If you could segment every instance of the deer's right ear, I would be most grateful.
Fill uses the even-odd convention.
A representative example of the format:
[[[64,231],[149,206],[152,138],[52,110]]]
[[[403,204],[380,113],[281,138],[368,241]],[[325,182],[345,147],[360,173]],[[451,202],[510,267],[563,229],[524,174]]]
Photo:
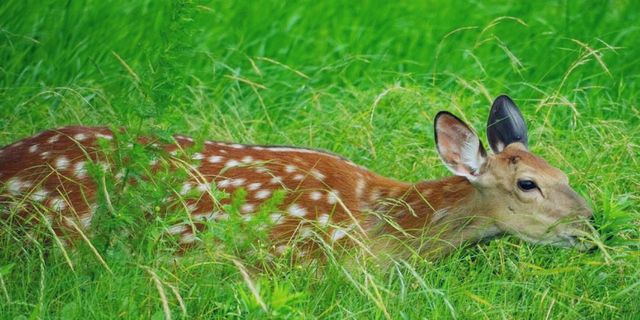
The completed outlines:
[[[474,180],[478,176],[483,165],[486,161],[486,152],[481,142],[475,133],[463,122],[451,113],[442,111],[438,113],[435,118],[434,125],[437,149],[442,160],[449,170],[457,175],[466,177],[470,180]]]

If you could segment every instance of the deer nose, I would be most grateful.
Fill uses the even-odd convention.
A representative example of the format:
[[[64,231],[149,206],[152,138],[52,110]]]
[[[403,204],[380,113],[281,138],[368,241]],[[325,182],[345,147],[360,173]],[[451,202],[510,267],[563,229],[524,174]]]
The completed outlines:
[[[586,204],[584,204],[581,209],[581,213],[585,218],[589,219],[590,222],[594,222],[594,217],[593,212],[590,206]]]

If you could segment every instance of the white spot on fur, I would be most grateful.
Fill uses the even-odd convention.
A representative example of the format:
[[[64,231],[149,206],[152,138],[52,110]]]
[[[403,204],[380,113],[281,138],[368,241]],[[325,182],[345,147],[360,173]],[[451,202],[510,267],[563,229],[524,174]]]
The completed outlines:
[[[228,187],[231,183],[231,179],[226,179],[224,180],[223,180],[217,183],[218,188],[219,187],[224,188]]]
[[[30,146],[28,150],[29,150],[30,153],[35,153],[38,149],[38,144],[34,144]]]
[[[105,134],[97,133],[95,134],[96,138],[99,138],[108,140],[112,140],[113,138],[113,136]]]
[[[314,232],[308,227],[303,227],[299,229],[298,234],[299,237],[305,239],[303,238],[308,238],[313,236]]]
[[[49,192],[44,189],[38,189],[30,195],[30,199],[34,201],[40,202],[46,199]]]
[[[22,189],[24,189],[30,186],[30,183],[23,181],[16,177],[13,177],[6,182],[7,186],[7,189],[11,194],[16,195],[20,194]]]
[[[231,185],[235,186],[233,187],[238,187],[242,185],[246,182],[246,179],[242,178],[236,178],[231,181]]]
[[[176,234],[180,234],[187,230],[187,228],[185,225],[179,224],[180,225],[175,225],[168,228],[167,229],[167,233],[174,235]]]
[[[54,211],[58,211],[58,212],[63,210],[67,207],[66,206],[65,200],[59,197],[53,197],[50,202],[50,206]]]
[[[296,204],[291,204],[293,205],[289,206],[288,211],[289,215],[296,217],[302,217],[306,216],[307,212],[308,211],[304,208]]]
[[[218,211],[214,213],[213,218],[214,220],[219,221],[227,220],[229,219],[229,215],[227,213]]]
[[[225,166],[230,168],[239,166],[240,164],[240,162],[236,160],[232,159],[232,160],[227,161],[225,165]]]
[[[95,214],[98,208],[98,205],[94,203],[90,205],[89,210],[89,214],[91,215]]]
[[[360,178],[357,180],[356,187],[356,197],[358,198],[362,197],[363,194],[366,186],[366,183],[364,179]]]
[[[87,170],[86,170],[84,161],[79,161],[74,164],[74,173],[76,177],[81,179],[85,177],[86,177]]]
[[[325,177],[325,175],[320,172],[316,169],[311,169],[310,172],[311,175],[315,177],[315,178],[319,180],[323,180]]]
[[[243,204],[241,207],[241,212],[246,213],[250,213],[254,211],[255,207],[255,205],[251,204]]]
[[[57,134],[53,136],[48,139],[47,142],[51,144],[52,143],[54,143],[58,141],[60,137],[60,134]]]
[[[200,214],[195,214],[191,217],[195,221],[213,221],[215,213],[202,213]]]
[[[245,148],[245,146],[240,144],[233,144],[229,145],[229,147],[237,149],[241,149]]]
[[[120,180],[124,178],[126,173],[127,172],[123,169],[119,170],[115,175],[115,178],[118,180]]]
[[[181,195],[186,195],[192,188],[193,187],[191,183],[189,182],[187,182],[182,185],[180,192]]]
[[[186,206],[187,211],[191,214],[198,210],[200,208],[196,205],[198,204],[193,203]]]
[[[267,167],[262,166],[257,168],[254,170],[258,173],[264,173],[269,171],[269,169],[265,168]]]
[[[246,157],[243,157],[241,161],[246,164],[249,164],[254,161],[253,157],[249,156],[244,156]]]
[[[229,216],[225,213],[220,211],[215,211],[217,212],[212,212],[194,215],[192,216],[194,221],[202,221],[227,220]]]
[[[280,245],[276,247],[276,253],[280,255],[287,251],[288,247],[287,245]]]
[[[271,184],[278,184],[282,182],[282,178],[278,176],[275,176],[271,178],[270,181]]]
[[[252,183],[248,185],[247,190],[252,191],[254,191],[260,188],[263,185],[260,183]]]
[[[109,171],[110,170],[110,166],[109,163],[105,162],[101,162],[103,161],[97,163],[101,169],[105,172]]]
[[[309,194],[310,199],[316,201],[320,200],[322,197],[322,196],[321,192],[315,191],[314,191]]]
[[[335,190],[333,190],[327,193],[327,200],[329,204],[336,204],[339,198],[339,192]]]
[[[331,237],[331,241],[336,241],[343,238],[347,235],[346,231],[341,229],[336,229],[332,231]]]
[[[83,141],[87,139],[87,136],[86,135],[82,133],[79,133],[73,136],[73,138],[77,141]]]
[[[201,153],[197,152],[193,154],[192,157],[193,160],[200,160],[204,159],[204,155]]]
[[[296,171],[297,169],[297,167],[293,165],[286,165],[285,168],[285,172],[290,173],[292,173]]]
[[[276,224],[280,224],[284,222],[284,220],[285,220],[283,215],[279,213],[274,213],[270,215],[270,219],[272,223]]]
[[[197,186],[197,190],[200,192],[209,192],[210,190],[210,185],[207,183],[199,183]]]
[[[300,153],[304,153],[317,154],[330,156],[336,158],[338,158],[337,157],[327,153],[321,152],[314,150],[302,148],[282,147],[266,147],[265,149],[270,151],[277,152],[287,152]]]
[[[69,162],[68,158],[64,156],[61,156],[56,159],[55,164],[56,169],[61,170],[66,170],[69,166]]]
[[[320,225],[320,226],[324,226],[328,225],[330,218],[330,216],[329,215],[325,213],[326,214],[321,214],[317,219],[317,220]]]
[[[220,163],[222,161],[223,157],[219,156],[212,156],[208,158],[207,161],[211,163]]]
[[[189,142],[193,142],[193,139],[189,137],[187,137],[183,135],[176,135],[175,138],[176,140],[180,139],[181,140],[185,140]]]
[[[296,174],[292,179],[294,180],[298,180],[299,181],[304,179],[304,175],[300,174]]]
[[[91,224],[93,216],[91,213],[87,213],[89,214],[86,214],[79,219],[79,221],[83,229],[88,229]]]
[[[51,226],[53,222],[53,217],[50,215],[46,215],[44,218],[44,223],[49,226]]]
[[[255,197],[257,199],[265,199],[271,195],[271,191],[266,189],[262,190],[260,190],[256,192]]]
[[[43,152],[40,154],[43,159],[45,159],[49,158],[49,157],[51,153],[50,151],[46,151],[44,152]]]
[[[197,240],[196,236],[192,233],[187,233],[183,234],[180,240],[181,243],[186,244],[192,243],[196,241]]]

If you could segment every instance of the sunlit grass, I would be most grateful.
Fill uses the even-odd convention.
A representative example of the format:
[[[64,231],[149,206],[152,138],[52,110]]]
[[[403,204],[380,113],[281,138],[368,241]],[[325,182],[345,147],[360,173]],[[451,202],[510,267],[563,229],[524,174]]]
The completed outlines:
[[[182,210],[145,220],[143,212],[154,212],[168,196],[176,194],[182,174],[162,172],[136,187],[122,187],[106,172],[103,180],[110,199],[101,199],[90,245],[82,239],[75,249],[63,250],[46,239],[49,231],[40,228],[31,238],[3,223],[0,230],[0,313],[3,318],[265,318],[489,318],[581,319],[634,318],[640,313],[640,241],[639,106],[640,8],[636,2],[524,2],[511,4],[434,1],[421,3],[312,1],[296,2],[103,2],[33,3],[6,0],[0,4],[0,146],[47,128],[76,124],[127,127],[132,142],[136,134],[153,134],[168,140],[173,133],[189,134],[195,138],[257,143],[301,145],[331,150],[384,175],[413,182],[448,175],[434,149],[432,119],[439,110],[449,110],[474,126],[482,138],[491,99],[504,92],[514,97],[529,124],[531,149],[569,175],[573,187],[590,200],[600,232],[600,250],[592,253],[530,245],[509,237],[461,249],[436,262],[415,258],[381,267],[357,250],[350,252],[325,251],[322,259],[302,264],[294,263],[294,251],[275,261],[265,257],[270,245],[248,227],[255,240],[236,244],[232,233],[244,226],[231,218],[229,226],[212,226],[206,243],[173,262],[177,242],[162,233],[165,228],[186,215]],[[153,154],[140,148],[119,151],[135,160],[123,166],[130,176],[145,176],[145,166]],[[228,246],[219,251],[220,240]]]

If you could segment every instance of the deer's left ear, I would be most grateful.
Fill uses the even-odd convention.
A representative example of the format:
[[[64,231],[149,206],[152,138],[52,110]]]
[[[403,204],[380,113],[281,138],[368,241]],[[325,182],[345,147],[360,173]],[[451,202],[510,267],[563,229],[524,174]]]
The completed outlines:
[[[519,109],[511,98],[505,95],[501,95],[493,102],[487,125],[487,137],[492,150],[496,154],[502,151],[505,147],[512,143],[520,143],[527,149],[528,143],[527,128],[526,123]]]
[[[486,161],[486,152],[482,144],[476,134],[462,121],[451,113],[442,111],[438,113],[435,118],[434,125],[437,149],[443,162],[448,168],[452,172],[457,175],[466,177],[470,180],[474,180],[481,172],[482,167]]]

